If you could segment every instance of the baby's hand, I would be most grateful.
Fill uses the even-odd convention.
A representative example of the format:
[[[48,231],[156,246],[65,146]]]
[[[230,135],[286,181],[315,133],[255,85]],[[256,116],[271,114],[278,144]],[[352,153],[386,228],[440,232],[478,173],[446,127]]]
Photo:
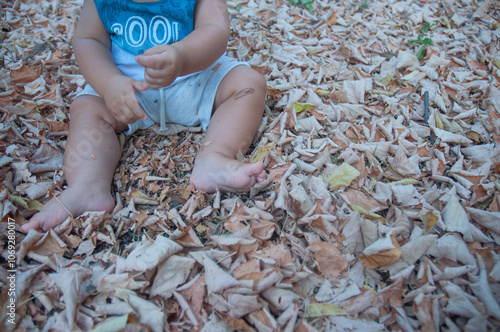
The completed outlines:
[[[104,95],[104,99],[109,111],[113,114],[118,121],[124,124],[131,124],[135,122],[139,119],[147,120],[147,116],[139,104],[136,95],[137,92],[146,90],[149,86],[143,81],[137,81],[131,78],[124,76],[114,76],[108,83],[108,87]]]
[[[147,50],[143,55],[136,56],[136,61],[145,68],[145,80],[149,87],[155,89],[164,87],[170,85],[180,74],[183,63],[181,53],[177,47],[170,45],[159,45]]]

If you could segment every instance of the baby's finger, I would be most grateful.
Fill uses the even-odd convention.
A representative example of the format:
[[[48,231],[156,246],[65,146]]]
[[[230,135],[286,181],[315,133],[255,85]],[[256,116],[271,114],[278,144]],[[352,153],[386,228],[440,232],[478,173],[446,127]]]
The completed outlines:
[[[28,233],[30,229],[41,232],[42,231],[42,224],[40,220],[36,220],[32,219],[30,221],[22,226],[22,231]]]
[[[149,56],[162,53],[163,52],[164,52],[166,45],[157,45],[150,48],[145,51],[144,51],[143,55]]]
[[[144,91],[150,88],[147,82],[145,81],[133,81],[133,86],[136,91]]]
[[[149,88],[156,89],[160,88],[165,86],[164,82],[164,78],[160,76],[151,75],[148,70],[145,73],[145,80]]]
[[[137,119],[141,119],[146,120],[147,116],[143,110],[140,106],[135,95],[136,94],[128,96],[124,102],[124,107],[120,115],[121,121],[128,124],[134,123]]]
[[[136,56],[136,60],[138,64],[145,68],[160,69],[162,68],[163,64],[162,60],[162,56],[159,54],[154,54],[150,55],[142,55]]]
[[[148,118],[148,117],[140,105],[139,105],[137,101],[134,106],[131,109],[132,112],[134,116],[138,119],[147,120]],[[135,122],[134,120],[133,122]]]

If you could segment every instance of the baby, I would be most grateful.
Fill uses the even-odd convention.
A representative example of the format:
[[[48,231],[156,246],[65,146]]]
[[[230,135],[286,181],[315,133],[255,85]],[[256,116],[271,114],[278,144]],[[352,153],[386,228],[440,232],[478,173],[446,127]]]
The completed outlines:
[[[207,191],[244,192],[267,177],[262,162],[242,163],[235,158],[239,151],[247,151],[259,127],[264,109],[266,86],[264,78],[245,63],[232,60],[224,55],[230,34],[229,19],[225,0],[158,0],[154,1],[134,0],[85,0],[73,41],[75,56],[80,69],[88,84],[74,100],[70,108],[70,123],[65,155],[64,172],[68,186],[59,196],[52,199],[21,228],[26,232],[30,229],[45,231],[58,225],[71,215],[75,217],[87,211],[112,211],[116,205],[110,191],[115,170],[120,158],[120,146],[116,132],[125,131],[127,135],[157,123],[179,123],[186,126],[200,125],[206,131],[203,148],[196,157],[190,181],[198,190]]]

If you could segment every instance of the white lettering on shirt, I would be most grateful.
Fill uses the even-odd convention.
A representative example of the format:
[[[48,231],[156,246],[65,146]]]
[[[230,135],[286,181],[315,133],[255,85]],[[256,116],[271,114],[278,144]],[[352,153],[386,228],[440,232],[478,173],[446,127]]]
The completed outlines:
[[[179,23],[175,22],[171,23],[166,17],[160,16],[154,16],[148,24],[142,17],[136,16],[132,16],[127,21],[124,28],[121,23],[114,23],[111,27],[112,32],[122,37],[129,46],[134,47],[141,47],[148,39],[151,44],[156,45],[169,44],[178,41],[179,33]]]

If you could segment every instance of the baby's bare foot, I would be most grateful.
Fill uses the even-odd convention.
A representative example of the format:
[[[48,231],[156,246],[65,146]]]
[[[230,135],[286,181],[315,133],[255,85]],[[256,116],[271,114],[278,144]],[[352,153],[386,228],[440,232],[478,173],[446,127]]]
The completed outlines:
[[[263,181],[266,177],[266,173],[262,162],[250,163],[244,163],[227,157],[221,154],[213,152],[197,159],[191,177],[191,181],[197,189],[207,192],[214,192],[218,190],[226,192],[247,192],[257,183]]]
[[[82,186],[70,186],[58,196],[45,204],[41,211],[34,215],[26,224],[22,226],[22,230],[28,232],[30,228],[39,231],[46,231],[59,225],[71,215],[75,218],[87,211],[102,211],[111,212],[115,204],[109,190],[104,190],[100,185],[91,185],[87,184]]]

